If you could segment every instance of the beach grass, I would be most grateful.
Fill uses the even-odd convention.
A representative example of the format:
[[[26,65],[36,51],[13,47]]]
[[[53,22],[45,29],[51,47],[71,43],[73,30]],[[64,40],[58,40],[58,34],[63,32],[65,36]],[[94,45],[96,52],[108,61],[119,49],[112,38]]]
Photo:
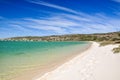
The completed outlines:
[[[101,43],[100,41],[100,46],[104,46],[112,44],[120,44],[120,42],[120,41],[102,41]],[[120,45],[119,46],[112,49],[113,53],[120,53]]]
[[[105,46],[110,44],[114,44],[114,42],[112,41],[102,41],[101,43],[100,41],[100,46]]]
[[[116,53],[120,53],[120,44],[118,47],[114,48],[113,47],[113,52]]]

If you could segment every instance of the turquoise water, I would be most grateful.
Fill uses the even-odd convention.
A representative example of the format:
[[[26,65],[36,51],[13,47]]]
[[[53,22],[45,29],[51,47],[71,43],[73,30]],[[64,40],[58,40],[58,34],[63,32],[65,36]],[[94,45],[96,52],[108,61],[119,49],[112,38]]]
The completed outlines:
[[[40,66],[48,66],[49,63],[52,63],[56,61],[56,62],[65,58],[70,55],[76,54],[79,51],[83,50],[83,49],[88,47],[89,45],[89,43],[87,42],[33,42],[17,41],[0,41],[0,80],[13,80],[12,78],[16,76],[17,75],[21,74],[23,71],[27,71],[28,70],[33,69]]]

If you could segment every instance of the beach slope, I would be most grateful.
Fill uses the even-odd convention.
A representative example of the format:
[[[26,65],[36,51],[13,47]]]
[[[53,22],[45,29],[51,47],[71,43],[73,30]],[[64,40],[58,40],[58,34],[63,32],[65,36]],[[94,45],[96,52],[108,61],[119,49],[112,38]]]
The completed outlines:
[[[92,46],[86,51],[74,58],[68,62],[65,63],[56,69],[43,75],[42,77],[34,79],[35,80],[120,80],[120,54],[113,54],[112,49],[117,46],[119,45],[111,45],[100,47],[98,43],[94,42],[93,42]]]

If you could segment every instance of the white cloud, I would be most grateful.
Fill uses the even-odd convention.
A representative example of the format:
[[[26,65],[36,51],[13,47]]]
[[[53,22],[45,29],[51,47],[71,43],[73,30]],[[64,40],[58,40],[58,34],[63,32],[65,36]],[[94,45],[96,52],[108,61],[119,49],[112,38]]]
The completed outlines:
[[[120,3],[120,0],[112,0],[119,3]]]
[[[23,32],[28,31],[26,32],[31,32],[31,30],[19,25],[12,23],[14,24],[9,25],[12,26],[13,29],[20,30]]]
[[[59,15],[54,15],[50,17],[42,18],[25,18],[21,20],[17,20],[12,22],[13,25],[16,25],[16,28],[29,32],[28,30],[36,29],[40,31],[43,30],[44,32],[48,32],[48,31],[53,33],[54,32],[56,34],[68,34],[75,33],[73,34],[78,33],[89,33],[110,32],[120,30],[120,24],[119,26],[120,19],[112,18],[106,16],[102,14],[96,15],[90,15],[85,17],[83,16],[78,15],[64,14],[57,14]],[[95,17],[92,17],[93,16]]]
[[[56,18],[54,18],[52,17],[53,18],[49,17],[51,18],[45,19],[34,19],[28,18],[30,19],[26,19],[24,20],[30,22],[40,25],[44,25],[42,26],[46,25],[44,26],[50,26],[63,27],[77,26],[79,25],[71,20],[67,19],[66,19],[61,16],[62,17],[57,17],[56,15]],[[33,25],[33,24],[32,23],[32,25]]]
[[[46,6],[54,8],[65,11],[70,12],[75,14],[67,14],[51,13],[52,15],[50,16],[34,18],[25,18],[13,20],[9,20],[2,22],[6,25],[4,26],[9,26],[9,28],[7,29],[14,30],[21,30],[22,32],[31,33],[31,34],[34,33],[38,34],[41,33],[41,34],[45,33],[49,35],[53,34],[54,32],[54,36],[56,34],[70,34],[87,33],[100,33],[116,31],[120,31],[120,19],[118,18],[108,17],[107,15],[100,13],[91,15],[89,14],[84,13],[80,13],[71,9],[56,5],[44,2],[29,1],[32,3]],[[36,30],[38,31],[35,31]]]
[[[29,0],[25,0],[27,1],[31,3],[32,3],[45,6],[57,9],[69,12],[76,14],[78,14],[80,13],[76,11],[65,7],[53,4],[41,1],[37,1]]]
[[[0,19],[4,19],[4,17],[0,16]]]

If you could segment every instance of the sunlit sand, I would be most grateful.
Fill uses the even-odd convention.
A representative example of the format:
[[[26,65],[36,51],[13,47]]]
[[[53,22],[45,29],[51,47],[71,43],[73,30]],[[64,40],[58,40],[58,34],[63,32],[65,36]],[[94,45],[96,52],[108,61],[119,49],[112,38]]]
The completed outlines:
[[[52,71],[45,74],[41,77],[34,79],[32,80],[120,80],[120,69],[119,71],[120,65],[120,54],[113,54],[112,49],[117,46],[119,45],[110,45],[102,47],[100,47],[98,43],[94,42],[89,50],[86,51],[81,54],[68,62],[62,65],[56,69]]]

